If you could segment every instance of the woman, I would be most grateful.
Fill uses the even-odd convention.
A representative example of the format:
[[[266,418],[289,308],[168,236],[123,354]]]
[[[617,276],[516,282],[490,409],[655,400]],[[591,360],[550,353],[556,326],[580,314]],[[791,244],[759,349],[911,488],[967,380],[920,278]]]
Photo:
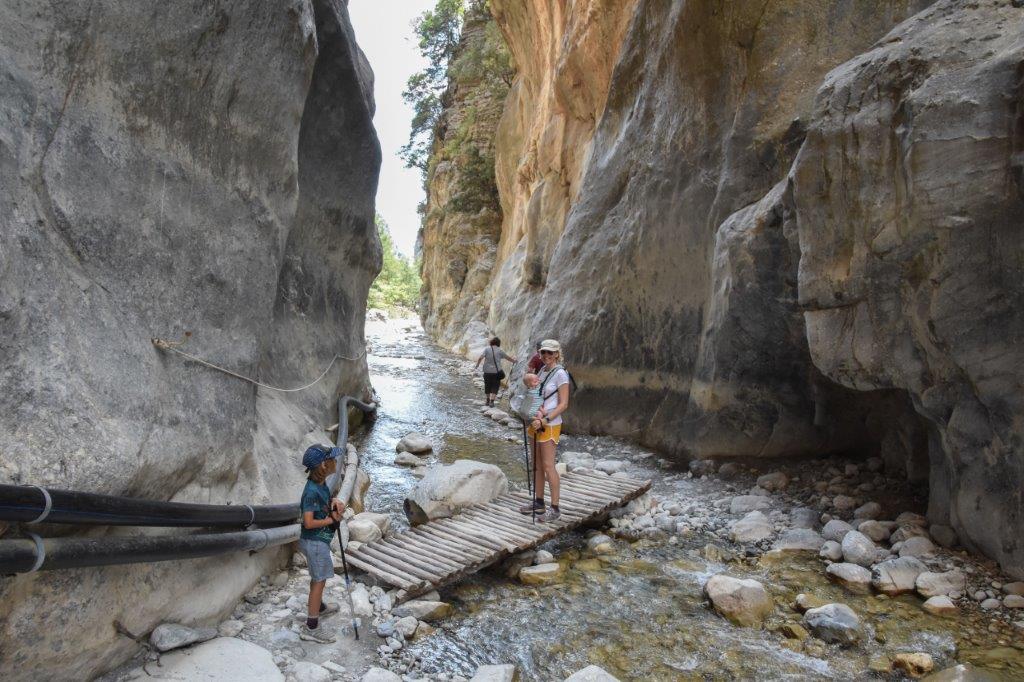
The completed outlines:
[[[483,362],[484,389],[486,396],[485,406],[490,407],[494,406],[495,399],[500,389],[501,380],[505,377],[501,367],[501,360],[505,359],[514,364],[517,360],[500,349],[501,339],[494,336],[476,362],[475,368],[479,368]]]
[[[520,513],[538,515],[541,522],[556,521],[560,516],[560,479],[555,467],[556,447],[559,440],[563,414],[569,406],[570,380],[568,373],[561,365],[561,348],[557,340],[550,339],[542,341],[539,352],[544,363],[539,375],[542,406],[531,423],[528,433],[533,442],[533,455],[535,498],[532,503],[519,508]],[[551,508],[546,511],[543,498],[545,479],[550,486]]]

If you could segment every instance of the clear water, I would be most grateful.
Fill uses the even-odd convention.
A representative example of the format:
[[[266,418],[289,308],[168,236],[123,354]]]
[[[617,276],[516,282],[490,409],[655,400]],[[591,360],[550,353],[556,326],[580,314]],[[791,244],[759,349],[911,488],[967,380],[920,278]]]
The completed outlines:
[[[827,581],[816,558],[794,559],[778,565],[732,563],[728,566],[704,559],[700,549],[709,539],[703,536],[681,545],[617,542],[617,553],[606,557],[586,556],[582,535],[572,532],[547,545],[567,570],[563,582],[548,587],[528,587],[506,578],[496,570],[480,573],[445,591],[442,597],[456,605],[456,615],[444,622],[435,634],[411,646],[423,659],[425,671],[471,674],[480,664],[515,663],[523,680],[559,680],[593,662],[623,680],[819,680],[867,678],[869,660],[883,653],[922,651],[932,654],[939,669],[956,661],[969,661],[1000,672],[1008,679],[1024,679],[1024,647],[1019,630],[1004,626],[992,630],[988,622],[969,615],[947,620],[924,613],[916,597],[889,599],[849,593]],[[498,425],[478,413],[484,395],[460,369],[462,362],[432,345],[413,322],[368,325],[370,374],[383,405],[376,423],[359,444],[364,464],[373,481],[368,498],[371,509],[389,513],[402,526],[401,501],[417,480],[408,469],[393,465],[396,441],[414,429],[430,437],[437,449],[428,461],[481,460],[501,466],[514,484],[525,485],[524,455],[519,431]],[[849,604],[869,627],[865,645],[846,649],[812,640],[786,640],[776,629],[784,622],[799,622],[799,615],[787,607],[799,591]],[[735,627],[709,610],[702,600],[702,586],[709,576],[724,571],[762,581],[780,606],[763,630]],[[639,469],[631,473],[653,479],[655,496],[671,491],[697,497],[708,483],[683,479],[656,455],[615,439],[565,436],[559,448],[631,459]]]

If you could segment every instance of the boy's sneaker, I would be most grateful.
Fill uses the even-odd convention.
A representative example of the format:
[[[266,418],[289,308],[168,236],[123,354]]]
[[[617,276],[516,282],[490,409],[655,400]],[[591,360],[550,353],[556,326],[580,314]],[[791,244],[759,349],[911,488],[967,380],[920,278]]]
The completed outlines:
[[[300,639],[323,644],[328,644],[336,641],[335,637],[321,628],[310,629],[307,625],[303,624],[300,629],[299,634]]]
[[[319,618],[323,618],[331,616],[340,611],[340,605],[336,602],[327,602],[322,604],[321,608],[318,615]]]
[[[518,509],[519,513],[526,515],[532,513],[536,515],[544,513],[545,507],[543,503],[535,500],[534,501],[522,506]]]
[[[560,518],[560,511],[552,507],[547,510],[543,515],[539,516],[537,520],[540,522],[552,522]]]

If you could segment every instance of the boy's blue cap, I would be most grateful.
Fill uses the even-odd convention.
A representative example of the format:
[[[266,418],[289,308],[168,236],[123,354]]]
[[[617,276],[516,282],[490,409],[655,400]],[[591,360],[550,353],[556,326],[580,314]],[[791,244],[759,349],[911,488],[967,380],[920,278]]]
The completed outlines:
[[[314,445],[307,448],[303,456],[302,465],[308,470],[313,470],[326,460],[339,458],[341,452],[341,448],[327,445]]]

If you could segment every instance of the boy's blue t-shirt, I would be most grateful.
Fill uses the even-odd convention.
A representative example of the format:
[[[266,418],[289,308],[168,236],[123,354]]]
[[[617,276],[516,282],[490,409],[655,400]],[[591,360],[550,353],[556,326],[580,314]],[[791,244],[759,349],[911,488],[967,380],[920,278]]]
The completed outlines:
[[[311,480],[307,480],[300,502],[300,510],[302,514],[308,511],[312,511],[314,520],[320,520],[328,518],[328,511],[330,503],[330,491],[326,484],[315,482]],[[334,532],[329,525],[321,528],[311,529],[301,528],[300,537],[304,539],[320,540],[327,543],[331,542]]]

